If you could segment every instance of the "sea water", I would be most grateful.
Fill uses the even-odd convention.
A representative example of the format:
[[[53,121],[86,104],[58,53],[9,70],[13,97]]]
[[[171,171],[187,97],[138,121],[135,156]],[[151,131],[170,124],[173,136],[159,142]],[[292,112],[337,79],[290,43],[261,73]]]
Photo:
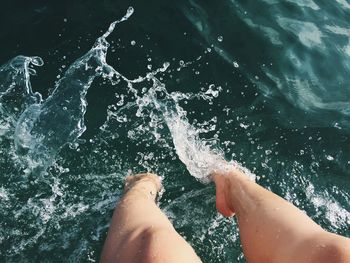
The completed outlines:
[[[3,261],[70,261],[77,262],[98,261],[113,209],[122,192],[125,175],[152,170],[163,177],[165,192],[159,204],[178,230],[193,246],[204,262],[244,262],[236,221],[224,218],[215,211],[215,192],[209,176],[211,171],[222,167],[223,160],[246,167],[248,176],[297,205],[328,230],[348,236],[350,222],[349,197],[348,99],[348,25],[345,18],[349,15],[349,5],[343,0],[331,4],[313,1],[264,1],[253,2],[227,1],[219,4],[208,1],[181,1],[172,7],[161,3],[135,4],[134,8],[121,8],[113,4],[88,2],[84,7],[93,7],[97,13],[105,11],[110,22],[121,16],[105,30],[92,34],[94,23],[73,34],[66,31],[82,22],[69,22],[80,17],[73,12],[61,18],[62,27],[54,38],[69,40],[68,33],[78,42],[48,52],[48,60],[42,51],[34,56],[23,56],[21,52],[0,67],[1,152],[0,203],[0,256]],[[42,19],[53,10],[51,5],[34,6],[28,9]],[[50,87],[35,87],[45,83],[46,67],[59,67],[56,80],[46,81]]]

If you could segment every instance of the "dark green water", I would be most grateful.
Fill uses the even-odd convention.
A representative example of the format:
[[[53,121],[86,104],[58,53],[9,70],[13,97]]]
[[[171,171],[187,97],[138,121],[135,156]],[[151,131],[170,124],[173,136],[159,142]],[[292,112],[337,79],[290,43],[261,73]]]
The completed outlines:
[[[165,87],[158,89],[149,79],[133,85],[139,94],[133,94],[125,81],[112,85],[108,78],[97,77],[87,92],[87,110],[84,118],[87,128],[78,142],[65,135],[65,122],[55,117],[56,110],[47,111],[52,115],[37,130],[44,132],[49,146],[53,141],[49,138],[65,138],[51,157],[47,171],[33,168],[32,162],[22,160],[26,155],[15,150],[17,119],[16,114],[12,114],[14,121],[9,128],[4,126],[7,122],[1,120],[0,181],[0,262],[86,262],[98,260],[114,207],[122,192],[123,180],[126,174],[148,170],[159,173],[164,179],[165,192],[159,204],[173,222],[175,227],[193,246],[204,262],[245,262],[240,245],[238,231],[235,221],[222,218],[215,210],[214,186],[200,183],[192,175],[196,165],[189,166],[190,174],[182,161],[189,165],[191,157],[196,161],[202,159],[191,152],[181,161],[181,143],[193,142],[199,155],[207,153],[201,146],[206,145],[219,154],[224,153],[227,160],[236,160],[256,174],[259,183],[297,205],[327,230],[350,237],[350,198],[349,185],[350,151],[349,147],[350,81],[350,3],[346,0],[327,1],[271,0],[247,1],[150,1],[118,1],[100,1],[8,1],[0,4],[0,65],[17,55],[40,56],[45,63],[30,80],[34,91],[40,92],[45,100],[71,64],[90,50],[96,39],[106,31],[110,23],[122,17],[130,4],[136,11],[127,21],[120,24],[108,38],[110,44],[106,62],[130,80],[162,67],[164,62],[171,63],[166,71],[155,75]],[[52,101],[67,100],[71,108],[81,102],[68,92]],[[173,127],[166,114],[176,113],[172,120],[179,121],[181,125]],[[34,159],[47,160],[40,153]],[[155,98],[147,94],[155,89]],[[2,99],[0,107],[8,107]]]

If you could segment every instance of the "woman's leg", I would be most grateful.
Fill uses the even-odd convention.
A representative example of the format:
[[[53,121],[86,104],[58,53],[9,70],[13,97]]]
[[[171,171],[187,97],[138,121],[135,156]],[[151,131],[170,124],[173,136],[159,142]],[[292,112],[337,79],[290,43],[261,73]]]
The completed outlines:
[[[149,173],[126,177],[126,192],[115,209],[112,220],[104,246],[101,258],[101,262],[139,263],[146,262],[154,263],[161,262],[187,263],[201,262],[191,246],[177,233],[168,219],[155,203],[155,197],[161,186],[160,181],[158,176]]]
[[[235,213],[237,216],[243,250],[248,262],[252,263],[256,262],[261,263],[283,263],[292,262],[307,263],[316,262],[318,263],[327,262],[350,262],[350,239],[326,232],[312,220],[303,212],[290,203],[280,197],[251,181],[239,170],[233,169],[228,171],[215,173],[213,177],[216,187],[216,198],[218,211],[225,216],[231,216]]]

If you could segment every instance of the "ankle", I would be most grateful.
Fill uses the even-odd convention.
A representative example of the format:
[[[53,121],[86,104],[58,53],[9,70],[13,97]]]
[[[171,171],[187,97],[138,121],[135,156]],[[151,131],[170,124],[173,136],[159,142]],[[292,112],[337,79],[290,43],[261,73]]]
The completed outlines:
[[[154,201],[157,195],[157,194],[161,187],[160,181],[156,180],[157,179],[156,177],[148,176],[144,176],[140,177],[128,178],[127,179],[125,187],[125,197],[126,199],[133,198],[143,198],[150,199]]]
[[[156,184],[152,181],[147,179],[148,180],[142,179],[134,184],[134,186],[129,190],[131,191],[136,190],[140,192],[143,192],[147,194],[151,194],[152,196],[156,196],[157,192],[158,192],[158,188]]]

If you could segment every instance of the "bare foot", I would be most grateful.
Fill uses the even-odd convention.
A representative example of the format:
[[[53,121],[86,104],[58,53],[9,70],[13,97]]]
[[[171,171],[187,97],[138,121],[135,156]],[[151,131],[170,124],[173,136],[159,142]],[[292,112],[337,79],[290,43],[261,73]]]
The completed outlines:
[[[130,175],[132,176],[127,176],[125,180],[125,185],[124,189],[125,193],[130,191],[131,190],[135,190],[141,192],[145,194],[154,200],[156,198],[157,194],[160,190],[162,188],[161,181],[160,177],[154,174],[150,173],[140,173],[142,174]]]
[[[215,181],[216,189],[216,207],[217,209],[223,216],[228,217],[234,216],[234,209],[231,207],[230,202],[231,204],[229,197],[231,185],[229,184],[231,183],[229,179],[227,174],[218,173],[214,173],[212,176],[214,183]]]

